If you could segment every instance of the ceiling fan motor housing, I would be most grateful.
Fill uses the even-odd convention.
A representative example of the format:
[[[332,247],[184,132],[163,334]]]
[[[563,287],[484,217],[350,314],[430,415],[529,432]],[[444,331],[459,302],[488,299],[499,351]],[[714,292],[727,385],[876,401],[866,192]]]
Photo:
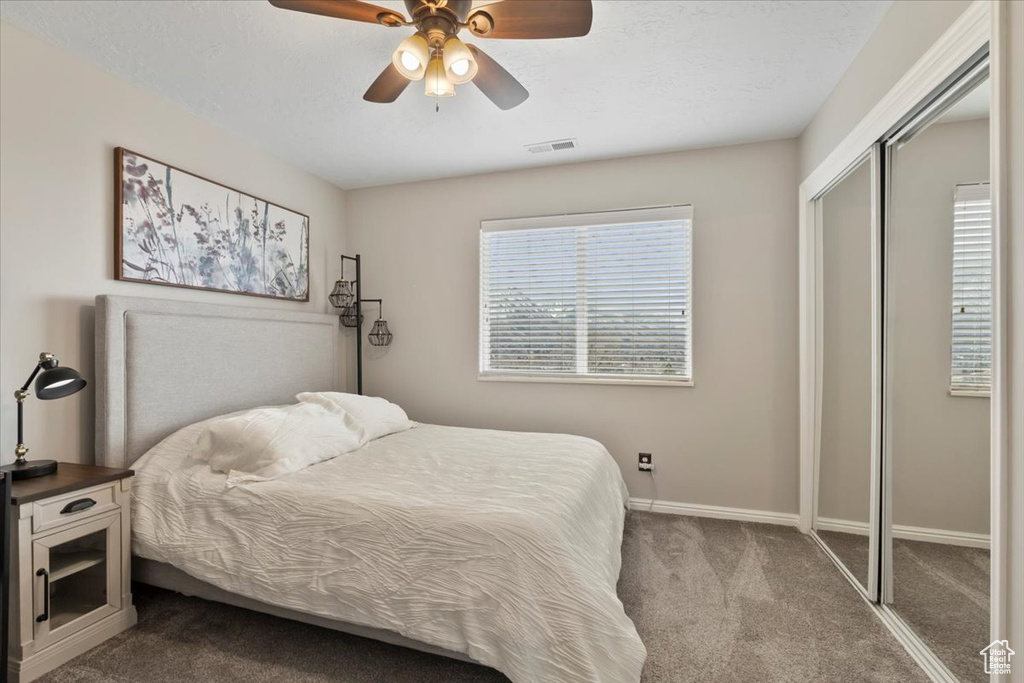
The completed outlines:
[[[444,14],[439,13],[435,15],[430,15],[418,20],[417,24],[420,30],[426,37],[429,43],[432,48],[441,48],[448,37],[453,36],[459,32],[459,26],[450,17]]]
[[[447,38],[457,35],[462,27],[468,27],[475,35],[486,36],[493,28],[493,20],[486,12],[478,11],[469,16],[472,6],[472,0],[407,0],[406,5],[412,17],[412,23],[426,36],[431,47],[436,48],[442,47]]]
[[[465,22],[472,8],[472,0],[404,0],[407,10],[415,23],[424,16],[444,14],[451,16],[456,24]]]

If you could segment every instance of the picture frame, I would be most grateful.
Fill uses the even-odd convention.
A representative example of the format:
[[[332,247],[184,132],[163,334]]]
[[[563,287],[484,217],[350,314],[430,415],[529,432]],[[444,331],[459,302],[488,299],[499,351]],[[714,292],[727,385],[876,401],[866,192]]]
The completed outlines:
[[[114,277],[119,280],[301,302],[309,302],[309,217],[305,214],[124,147],[115,148]]]

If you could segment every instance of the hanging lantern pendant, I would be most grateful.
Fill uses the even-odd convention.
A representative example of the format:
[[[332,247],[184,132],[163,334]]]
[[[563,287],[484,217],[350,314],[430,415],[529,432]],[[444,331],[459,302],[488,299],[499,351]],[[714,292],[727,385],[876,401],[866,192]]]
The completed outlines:
[[[336,282],[332,291],[329,296],[329,301],[333,307],[345,309],[352,306],[355,298],[351,282],[342,279]]]
[[[381,300],[377,300],[379,308],[378,317],[373,326],[368,336],[371,345],[380,347],[384,346],[388,346],[391,342],[393,335],[388,329],[387,322],[383,317],[383,308]]]
[[[387,320],[379,319],[375,321],[372,329],[368,336],[371,345],[378,346],[388,346],[391,342],[393,336],[390,332],[387,325]]]

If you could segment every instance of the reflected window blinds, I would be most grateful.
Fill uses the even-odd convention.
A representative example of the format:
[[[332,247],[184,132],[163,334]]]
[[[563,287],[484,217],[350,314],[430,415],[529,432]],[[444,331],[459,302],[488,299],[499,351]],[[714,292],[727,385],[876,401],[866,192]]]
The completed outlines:
[[[992,235],[990,187],[988,183],[956,186],[954,196],[951,378],[951,391],[958,392],[987,394],[990,390],[992,374]]]

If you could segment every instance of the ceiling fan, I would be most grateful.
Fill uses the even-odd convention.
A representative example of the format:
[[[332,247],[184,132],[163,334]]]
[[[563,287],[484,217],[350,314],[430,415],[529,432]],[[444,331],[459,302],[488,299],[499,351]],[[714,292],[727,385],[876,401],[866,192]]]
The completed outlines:
[[[476,46],[463,43],[456,35],[464,28],[477,37],[499,39],[542,39],[584,36],[590,31],[592,20],[592,0],[499,0],[474,7],[473,0],[404,0],[411,20],[392,10],[357,0],[268,0],[275,7],[336,18],[379,24],[392,28],[408,26],[416,27],[416,32],[402,41],[393,54],[392,60],[364,94],[364,99],[371,102],[388,103],[395,101],[412,81],[425,80],[425,95],[432,97],[448,97],[455,94],[455,86],[472,81],[490,100],[505,111],[525,102],[530,93],[512,75]]]

